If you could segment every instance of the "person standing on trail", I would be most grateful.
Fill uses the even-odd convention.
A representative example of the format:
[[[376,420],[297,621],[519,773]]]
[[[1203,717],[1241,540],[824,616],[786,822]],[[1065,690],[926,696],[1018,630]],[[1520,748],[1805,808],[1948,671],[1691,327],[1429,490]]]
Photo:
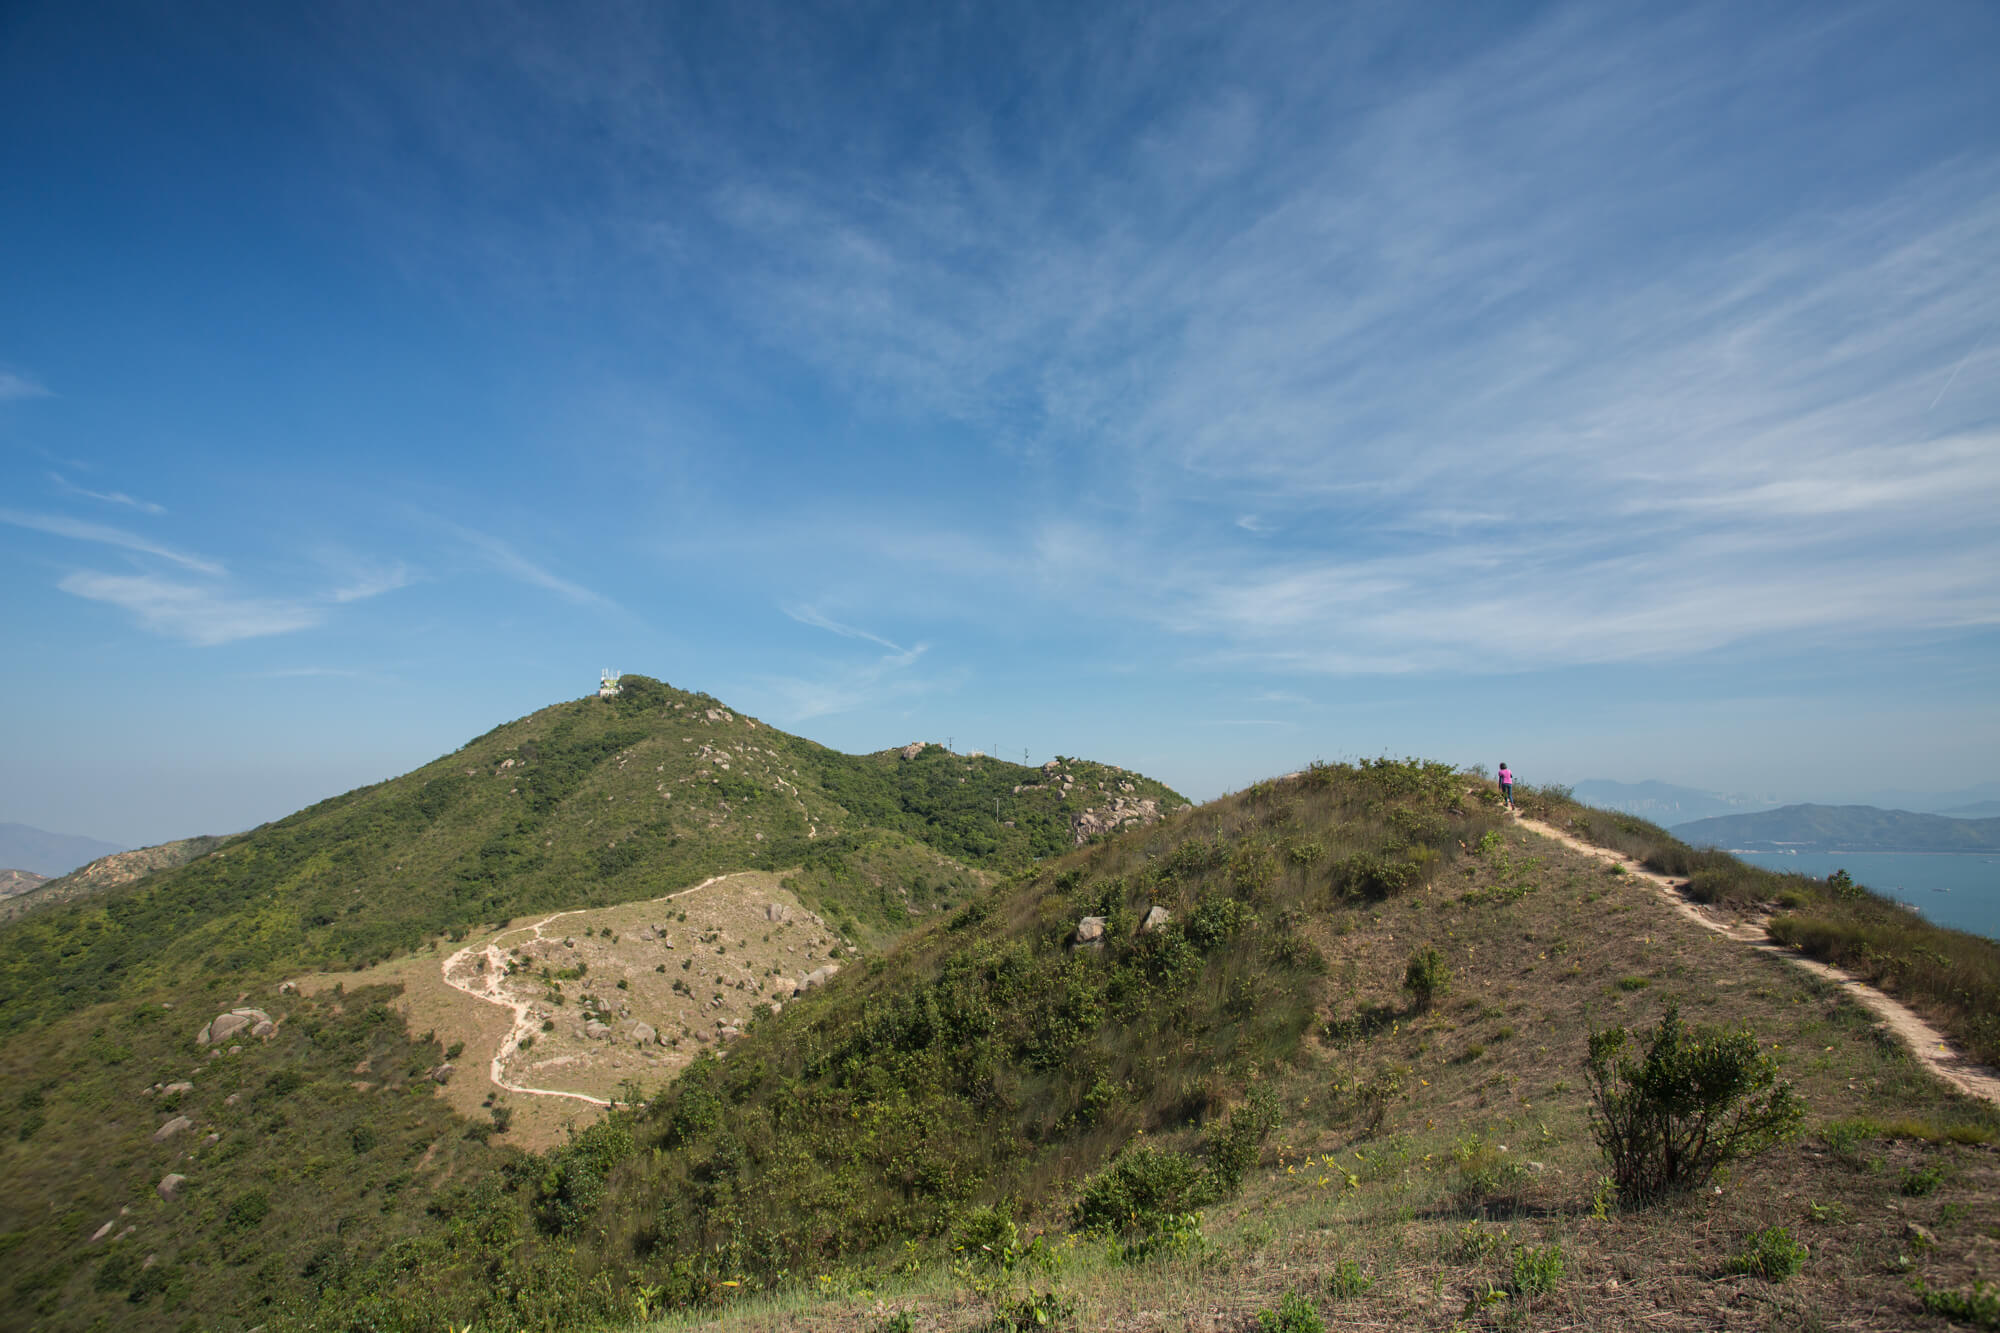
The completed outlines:
[[[1498,780],[1506,806],[1510,810],[1514,808],[1513,791],[1515,776],[1503,760],[1498,768]]]

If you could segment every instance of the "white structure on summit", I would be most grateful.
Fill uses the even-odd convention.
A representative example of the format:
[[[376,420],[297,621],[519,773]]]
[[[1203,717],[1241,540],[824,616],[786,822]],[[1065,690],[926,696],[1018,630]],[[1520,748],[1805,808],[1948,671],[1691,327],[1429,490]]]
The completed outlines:
[[[599,698],[609,698],[617,696],[620,692],[619,679],[618,673],[608,668],[600,672],[600,685],[597,693]]]

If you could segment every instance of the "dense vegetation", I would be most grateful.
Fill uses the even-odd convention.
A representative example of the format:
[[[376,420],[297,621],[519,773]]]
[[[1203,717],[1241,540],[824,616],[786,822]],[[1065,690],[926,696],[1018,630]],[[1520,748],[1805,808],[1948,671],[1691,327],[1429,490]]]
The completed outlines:
[[[269,1312],[334,1289],[406,1238],[435,1231],[439,1194],[504,1177],[508,1164],[530,1160],[476,1137],[435,1095],[425,1073],[443,1058],[436,1042],[408,1034],[382,989],[319,998],[267,997],[255,1001],[283,1019],[275,1036],[207,1054],[194,1044],[196,1031],[239,993],[209,981],[172,1007],[155,1000],[100,1006],[0,1049],[6,1113],[0,1140],[0,1325],[15,1327],[245,1327]],[[170,1172],[187,1178],[177,1199],[163,1199],[155,1189]],[[193,1125],[161,1142],[154,1132],[184,1116]]]
[[[1256,1110],[1259,1082],[1297,1056],[1327,983],[1324,953],[1300,936],[1307,914],[1408,893],[1427,883],[1497,819],[1466,807],[1462,782],[1447,765],[1385,762],[1316,770],[1282,789],[1272,786],[1013,879],[910,938],[839,987],[788,1005],[781,1021],[757,1023],[723,1060],[703,1057],[651,1106],[614,1115],[557,1152],[500,1232],[574,1245],[580,1265],[636,1303],[641,1292],[684,1301],[950,1234],[982,1206],[1039,1199],[1100,1169],[1183,1182],[1167,1211],[1215,1200],[1234,1189],[1276,1116]],[[532,1323],[538,1316],[480,1279],[491,1253],[466,1245],[438,1249],[398,1323]],[[1122,1158],[1129,1143],[1181,1131],[1197,1135],[1189,1156]],[[357,1292],[330,1293],[322,1318],[335,1323]],[[393,1282],[380,1272],[362,1278],[361,1289],[378,1294]],[[1085,917],[1103,923],[1096,941],[1078,938]]]
[[[1045,783],[1042,771],[928,747],[916,755],[846,756],[735,715],[708,696],[677,691],[647,677],[627,676],[621,696],[558,705],[497,729],[412,774],[331,799],[238,838],[193,862],[83,900],[31,913],[8,929],[0,960],[0,1021],[16,1024],[143,990],[182,975],[274,976],[287,969],[361,968],[440,936],[536,911],[604,905],[646,897],[723,871],[831,863],[825,848],[844,834],[897,831],[941,855],[996,869],[1022,865],[1069,843],[1072,819],[1123,782],[1165,809],[1185,803],[1159,783],[1100,765],[1069,761],[1073,792]],[[926,881],[962,893],[970,877],[936,860]]]
[[[70,1328],[569,1329],[618,1326],[672,1309],[720,1313],[745,1298],[810,1304],[902,1282],[982,1303],[970,1326],[1039,1327],[1090,1304],[1086,1270],[1124,1303],[1163,1273],[1192,1291],[1234,1286],[1304,1328],[1321,1300],[1373,1302],[1372,1316],[1439,1327],[1607,1323],[1581,1293],[1639,1289],[1613,1248],[1680,1268],[1644,1289],[1672,1300],[1781,1231],[1866,1207],[1867,1225],[1811,1252],[1815,1300],[1869,1301],[1871,1327],[1909,1327],[1973,1287],[1966,1207],[1993,1196],[1995,1122],[1954,1105],[1855,1010],[1782,966],[1701,932],[1584,858],[1506,827],[1488,786],[1439,764],[1382,761],[1314,769],[1038,863],[1031,838],[1114,792],[1166,801],[1135,775],[1064,760],[1047,773],[931,751],[846,758],[731,716],[714,701],[632,677],[625,696],[544,710],[412,775],[300,812],[185,868],[5,927],[0,1011],[15,1023],[0,1059],[17,1115],[0,1147],[0,1323]],[[737,1043],[538,1157],[507,1150],[505,1101],[468,1125],[432,1095],[424,1074],[451,1053],[401,1030],[379,994],[280,998],[269,985],[284,966],[362,961],[410,941],[538,908],[616,901],[743,865],[794,866],[799,895],[871,946],[830,985],[757,1017]],[[1798,1083],[1816,1149],[1735,1162],[1727,1193],[1621,1213],[1589,1126],[1588,1033],[1650,1029],[1677,1005],[1696,1023],[1753,1024],[1738,1066]],[[1721,900],[1780,902],[1792,917],[1871,901],[1850,888],[1770,875],[1679,846],[1657,829],[1529,790],[1522,803],[1601,842],[1637,847]],[[247,988],[283,1020],[271,1041],[209,1058],[193,1032]],[[1921,1216],[1928,1248],[1897,1256],[1897,1227]],[[899,1327],[867,1296],[848,1329]],[[1267,1275],[1325,1273],[1281,1301]],[[190,1177],[177,1202],[153,1191],[167,1169]],[[995,848],[985,866],[963,865],[985,827]],[[196,1123],[162,1144],[150,1134],[179,1113]],[[1732,1323],[1734,1311],[1703,1311],[1689,1327]],[[1932,1303],[1884,1271],[1922,1277]]]

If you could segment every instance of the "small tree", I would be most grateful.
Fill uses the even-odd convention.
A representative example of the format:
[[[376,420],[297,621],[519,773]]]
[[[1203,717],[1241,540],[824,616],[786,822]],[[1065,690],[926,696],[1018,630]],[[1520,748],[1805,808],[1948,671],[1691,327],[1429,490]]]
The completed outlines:
[[[1402,986],[1411,993],[1418,1009],[1428,1010],[1437,998],[1449,992],[1452,976],[1452,972],[1439,950],[1433,946],[1427,945],[1411,953]]]
[[[1655,1030],[1643,1059],[1634,1060],[1624,1055],[1630,1035],[1622,1026],[1591,1034],[1586,1072],[1592,1095],[1592,1124],[1622,1201],[1641,1202],[1704,1185],[1723,1162],[1760,1152],[1797,1135],[1805,1107],[1789,1083],[1778,1083],[1776,1059],[1761,1051],[1749,1030],[1689,1029],[1680,1019],[1677,1006],[1670,1006]]]

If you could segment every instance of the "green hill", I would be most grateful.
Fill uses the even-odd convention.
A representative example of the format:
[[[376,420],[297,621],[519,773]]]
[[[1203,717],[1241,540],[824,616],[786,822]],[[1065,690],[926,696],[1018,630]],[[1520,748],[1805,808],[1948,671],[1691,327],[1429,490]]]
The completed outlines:
[[[1971,819],[1862,806],[1836,806],[1801,804],[1756,813],[1705,818],[1674,826],[1673,832],[1691,845],[1746,850],[1784,850],[1846,852],[2000,852],[2000,818]]]
[[[1037,771],[926,746],[843,757],[652,681],[627,677],[625,695],[544,709],[406,777],[317,805],[181,866],[0,927],[8,1119],[0,1127],[0,1324],[63,1329],[609,1330],[659,1318],[746,1328],[1256,1327],[1309,1328],[1321,1309],[1380,1327],[1717,1327],[1818,1310],[1864,1328],[1935,1328],[1976,1293],[2000,1176],[1999,1119],[1946,1093],[1833,987],[1693,924],[1649,886],[1506,824],[1489,783],[1419,760],[1316,767],[1195,809],[1139,776],[1065,759]],[[778,869],[864,952],[659,1088],[637,1086],[549,1153],[510,1148],[506,1097],[467,1120],[434,1091],[458,1050],[403,1027],[382,988],[289,995],[276,980],[303,965],[364,963],[419,941],[538,910],[633,901],[726,869]],[[1732,1167],[1711,1192],[1625,1207],[1606,1189],[1584,1065],[1593,1029],[1649,1030],[1672,1005],[1693,1024],[1750,1025],[1758,1050],[1806,1099],[1808,1139]],[[1693,851],[1652,826],[1525,790],[1520,803],[1599,842],[1631,843],[1718,903],[1778,900],[1794,923],[1874,921],[1867,896]],[[1985,972],[1952,972],[1971,998],[1944,1018],[1990,1037]],[[1731,1268],[1764,1252],[1811,1256],[1782,1290]]]
[[[0,1022],[15,1024],[196,975],[277,976],[288,970],[365,967],[435,937],[532,912],[630,901],[717,872],[795,867],[848,835],[894,832],[964,865],[1003,870],[1070,849],[1085,830],[1151,821],[1186,801],[1158,782],[1105,765],[1061,759],[1040,770],[924,745],[859,757],[841,754],[735,713],[710,696],[679,691],[646,677],[626,676],[620,696],[559,704],[496,729],[411,774],[336,797],[235,839],[193,861],[71,904],[30,913],[7,929],[0,957]],[[949,898],[951,871],[929,876]],[[887,919],[856,921],[880,932]]]

